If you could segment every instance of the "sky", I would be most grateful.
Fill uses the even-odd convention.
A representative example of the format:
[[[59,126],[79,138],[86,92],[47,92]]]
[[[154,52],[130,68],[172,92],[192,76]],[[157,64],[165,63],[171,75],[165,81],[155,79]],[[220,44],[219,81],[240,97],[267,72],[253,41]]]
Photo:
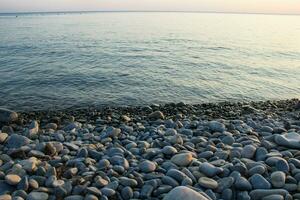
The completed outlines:
[[[300,0],[0,0],[0,12],[33,12],[56,11],[197,11],[220,12],[258,13],[267,13],[290,14],[300,14]]]

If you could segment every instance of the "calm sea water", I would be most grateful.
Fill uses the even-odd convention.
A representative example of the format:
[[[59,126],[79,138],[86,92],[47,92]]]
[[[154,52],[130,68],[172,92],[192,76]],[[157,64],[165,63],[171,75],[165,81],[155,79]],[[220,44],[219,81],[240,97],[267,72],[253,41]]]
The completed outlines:
[[[226,101],[239,101],[277,99],[300,97],[300,16],[259,15],[185,13],[75,13],[61,14],[45,14],[5,15],[0,15],[0,106],[18,110],[47,109],[59,109],[73,106],[82,107],[94,105],[139,105],[155,103],[182,102],[191,103]]]

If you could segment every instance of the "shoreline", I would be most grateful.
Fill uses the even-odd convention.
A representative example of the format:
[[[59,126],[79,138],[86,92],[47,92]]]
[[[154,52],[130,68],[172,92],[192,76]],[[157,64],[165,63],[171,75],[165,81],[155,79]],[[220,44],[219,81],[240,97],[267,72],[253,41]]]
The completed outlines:
[[[172,104],[130,107],[112,107],[23,112],[17,113],[0,109],[0,166],[0,199],[36,200],[57,199],[77,200],[110,199],[150,199],[178,200],[184,198],[188,200],[241,199],[300,199],[300,103],[298,98],[288,100],[249,102],[230,102],[195,104]]]

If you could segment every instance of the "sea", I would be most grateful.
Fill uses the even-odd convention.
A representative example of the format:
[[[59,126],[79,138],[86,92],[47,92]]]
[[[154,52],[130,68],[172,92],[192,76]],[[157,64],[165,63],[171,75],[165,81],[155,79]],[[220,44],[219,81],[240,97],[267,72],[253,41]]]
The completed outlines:
[[[93,107],[98,106],[136,106],[184,102],[192,104],[227,101],[233,102],[275,100],[293,98],[300,98],[300,15],[233,14],[188,12],[60,12],[58,13],[20,13],[0,14],[0,106],[18,111],[35,110],[48,110]]]

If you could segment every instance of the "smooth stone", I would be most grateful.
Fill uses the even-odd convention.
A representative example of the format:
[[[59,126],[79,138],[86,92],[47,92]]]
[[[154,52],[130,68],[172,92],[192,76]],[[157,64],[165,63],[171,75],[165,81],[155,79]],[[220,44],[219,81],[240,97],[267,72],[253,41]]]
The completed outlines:
[[[98,200],[98,197],[94,195],[90,194],[88,195],[86,195],[84,199],[85,200]]]
[[[203,163],[199,166],[199,171],[203,173],[204,174],[209,177],[213,177],[218,174],[222,172],[224,170],[221,168],[215,167],[215,166],[207,162]]]
[[[120,184],[122,184],[124,186],[136,187],[138,184],[136,180],[135,179],[131,179],[126,177],[120,177],[119,180]]]
[[[5,142],[8,137],[8,134],[6,133],[0,133],[0,143],[1,143]]]
[[[235,141],[235,140],[232,136],[228,135],[223,138],[222,139],[222,143],[229,145],[232,145]]]
[[[98,188],[94,187],[88,187],[87,189],[86,187],[86,192],[97,196],[101,196],[102,194],[100,190]]]
[[[232,200],[233,193],[231,189],[228,188],[226,189],[222,192],[222,199],[225,200]]]
[[[243,149],[241,153],[241,156],[244,158],[252,159],[254,156],[256,151],[256,147],[252,145],[246,145]]]
[[[252,190],[249,194],[251,198],[251,200],[260,200],[264,197],[271,195],[279,195],[286,196],[288,193],[288,191],[283,189],[255,189],[257,190]]]
[[[265,167],[261,165],[259,165],[252,167],[248,172],[249,176],[251,176],[255,174],[264,174],[266,170],[266,168]]]
[[[242,177],[238,177],[235,182],[235,188],[242,191],[250,191],[252,189],[252,185],[250,183],[246,178]]]
[[[65,200],[84,200],[84,197],[80,195],[70,195],[72,196],[68,196],[63,199]]]
[[[11,185],[17,185],[21,180],[20,176],[13,174],[8,174],[10,175],[6,175],[5,178],[6,182]]]
[[[203,177],[199,178],[198,182],[202,187],[210,189],[216,189],[218,186],[218,182],[210,178],[206,177]]]
[[[271,188],[271,184],[261,175],[259,174],[255,174],[249,178],[249,180],[252,185],[253,189],[269,189]]]
[[[162,152],[166,155],[173,155],[177,153],[177,149],[171,146],[164,146],[162,150]]]
[[[265,197],[262,198],[262,200],[284,200],[284,197],[282,195],[278,195],[274,194],[276,195],[269,195]]]
[[[289,172],[290,168],[288,162],[286,160],[282,159],[281,159],[277,161],[275,165],[275,166],[278,171],[282,171],[286,173]]]
[[[23,146],[28,145],[30,142],[30,140],[26,137],[20,135],[14,134],[10,135],[7,141],[7,145],[5,145],[9,148],[19,148]]]
[[[47,129],[49,129],[56,130],[58,127],[56,123],[49,123],[44,127]]]
[[[185,167],[189,165],[193,159],[193,157],[191,153],[182,153],[174,155],[171,159],[171,163],[172,162],[178,166],[183,167]]]
[[[251,200],[251,199],[247,191],[241,191],[236,193],[238,194],[235,196],[237,196],[236,199],[239,200]]]
[[[49,196],[47,193],[43,192],[36,192],[32,191],[34,192],[29,193],[26,199],[27,200],[47,200]]]
[[[271,182],[273,186],[273,187],[277,188],[281,188],[285,185],[285,181],[286,177],[285,173],[284,173],[280,171],[275,171],[277,172],[273,172],[271,175]]]
[[[179,186],[171,190],[163,199],[164,200],[199,200],[210,200],[204,196],[200,193],[193,190],[187,187],[183,186]]]
[[[295,132],[289,132],[284,134],[278,135],[280,134],[275,135],[274,141],[278,144],[278,145],[287,147],[288,148],[296,149],[300,149],[300,134],[299,134]]]
[[[19,120],[18,119],[18,114],[15,112],[8,109],[2,108],[0,108],[0,122],[9,123],[15,121]]]
[[[39,131],[39,126],[38,122],[34,120],[34,122],[33,120],[29,126],[29,136],[31,136],[36,135]]]
[[[209,127],[211,131],[216,132],[221,132],[221,133],[225,131],[226,129],[225,125],[217,121],[210,121],[209,123]]]
[[[217,191],[220,193],[226,189],[229,188],[231,188],[235,181],[233,177],[224,177],[226,178],[219,179],[218,182],[218,187]]]
[[[166,174],[166,175],[171,177],[180,183],[187,177],[184,173],[176,169],[170,169]]]
[[[155,111],[148,115],[149,118],[154,120],[163,119],[165,118],[164,114],[160,111]]]
[[[0,195],[0,200],[11,200],[12,199],[11,195],[5,194],[7,195]],[[15,199],[15,198],[14,197],[14,199]]]
[[[2,195],[10,193],[14,191],[15,189],[14,187],[6,183],[5,181],[1,180],[0,181],[0,195]]]
[[[18,184],[17,188],[18,190],[22,190],[27,191],[29,187],[29,183],[28,178],[27,176],[24,176]]]
[[[155,171],[156,167],[155,163],[154,163],[150,161],[146,160],[144,161],[139,164],[139,168],[142,172],[149,173]]]
[[[131,187],[127,187],[129,186],[125,187],[124,187],[121,192],[121,195],[124,200],[128,200],[132,198],[133,196],[133,189],[132,191]]]
[[[173,186],[171,187],[175,187],[179,186],[179,183],[173,178],[169,176],[163,176],[162,179],[162,183],[168,185]]]
[[[110,197],[114,195],[115,195],[116,192],[114,192],[116,191],[110,188],[105,187],[100,190],[102,194],[108,197]]]
[[[152,193],[154,189],[155,188],[151,185],[146,184],[142,187],[141,192],[140,194],[141,198],[146,199],[150,199]]]

